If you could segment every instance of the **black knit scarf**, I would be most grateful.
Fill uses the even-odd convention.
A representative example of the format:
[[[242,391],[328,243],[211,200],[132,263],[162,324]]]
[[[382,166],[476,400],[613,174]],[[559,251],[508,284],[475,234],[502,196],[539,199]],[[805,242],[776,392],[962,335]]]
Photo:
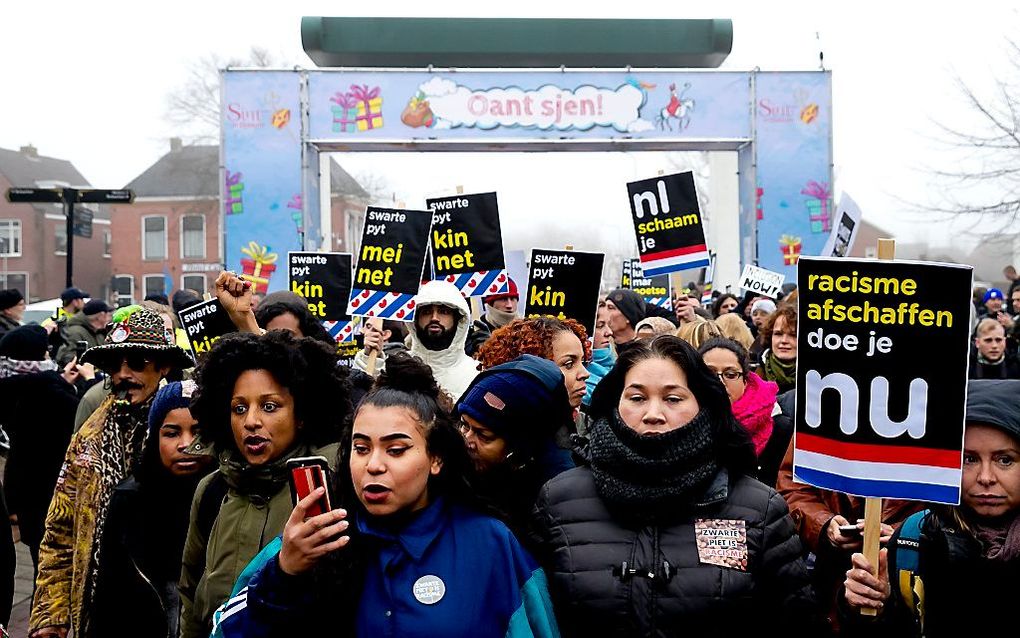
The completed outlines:
[[[589,430],[589,457],[597,491],[612,509],[644,519],[668,516],[689,505],[702,493],[719,469],[715,456],[712,424],[706,411],[702,409],[689,423],[663,434],[641,435],[622,422],[618,412],[611,418],[599,419]]]

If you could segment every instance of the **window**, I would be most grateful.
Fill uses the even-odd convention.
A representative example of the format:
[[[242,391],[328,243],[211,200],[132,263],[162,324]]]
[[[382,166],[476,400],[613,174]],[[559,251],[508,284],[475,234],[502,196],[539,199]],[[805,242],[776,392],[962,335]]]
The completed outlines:
[[[142,218],[143,228],[142,259],[147,260],[165,260],[167,256],[166,216],[147,216]]]
[[[116,303],[118,307],[134,304],[133,292],[134,294],[134,277],[131,275],[118,275],[113,277],[113,287],[116,297]]]
[[[8,289],[12,288],[20,291],[27,301],[30,299],[29,289],[28,285],[29,281],[28,273],[24,272],[8,272],[6,273],[0,273],[0,289]]]
[[[103,257],[111,257],[112,237],[111,231],[104,231],[103,236]]]
[[[55,224],[55,252],[59,255],[67,255],[67,242],[66,225],[60,221]]]
[[[187,215],[182,218],[181,225],[181,232],[182,258],[193,258],[204,259],[206,255],[205,246],[205,217],[202,215]]]
[[[190,289],[202,294],[206,293],[207,291],[206,275],[202,274],[186,275],[182,276],[182,289]]]
[[[154,275],[146,275],[143,277],[144,297],[155,294],[162,295],[167,295],[166,284],[166,279],[164,275],[160,274]]]
[[[4,256],[13,257],[21,256],[21,246],[22,240],[21,225],[21,221],[16,219],[0,219],[0,255]]]

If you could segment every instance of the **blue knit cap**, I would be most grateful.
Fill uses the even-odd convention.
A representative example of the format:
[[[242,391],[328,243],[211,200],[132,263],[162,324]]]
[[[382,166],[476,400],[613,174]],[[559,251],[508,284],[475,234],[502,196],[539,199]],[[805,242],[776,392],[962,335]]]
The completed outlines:
[[[197,387],[196,382],[189,380],[181,382],[170,382],[158,390],[150,409],[148,419],[148,427],[151,437],[158,431],[169,412],[175,409],[190,407],[192,395]]]
[[[534,439],[551,437],[566,418],[568,421],[572,412],[560,369],[553,362],[531,355],[523,355],[514,360],[488,369],[477,376],[457,404],[457,412],[471,417],[499,436],[511,440]]]

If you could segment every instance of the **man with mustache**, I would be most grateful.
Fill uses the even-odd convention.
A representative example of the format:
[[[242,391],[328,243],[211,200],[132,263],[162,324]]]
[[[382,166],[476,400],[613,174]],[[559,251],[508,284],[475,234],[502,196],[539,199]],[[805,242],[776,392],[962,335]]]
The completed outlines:
[[[46,518],[45,530],[39,552],[39,564],[30,622],[30,637],[35,638],[54,636],[64,638],[72,628],[76,637],[90,638],[89,615],[102,545],[101,540],[112,489],[130,474],[145,443],[149,408],[161,381],[173,370],[193,366],[190,356],[176,345],[173,333],[167,329],[161,316],[140,306],[128,306],[117,311],[110,326],[106,343],[89,349],[81,357],[83,363],[92,363],[110,376],[111,393],[71,439]]]
[[[465,355],[465,347],[470,321],[469,309],[465,298],[455,286],[445,281],[435,280],[421,286],[416,297],[414,329],[410,333],[410,353],[429,365],[441,389],[455,402],[478,373],[479,362]],[[365,349],[356,355],[356,365],[363,370],[367,369],[367,352],[381,348],[380,332],[366,332]],[[376,372],[382,372],[385,364],[385,353],[380,351]]]

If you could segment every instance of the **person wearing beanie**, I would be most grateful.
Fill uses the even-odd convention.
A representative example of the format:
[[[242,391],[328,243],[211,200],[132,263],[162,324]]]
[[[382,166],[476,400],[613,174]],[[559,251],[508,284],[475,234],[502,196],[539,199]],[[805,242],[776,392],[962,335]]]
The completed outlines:
[[[645,318],[645,301],[641,296],[631,290],[622,288],[611,291],[606,299],[606,308],[608,316],[608,324],[613,333],[613,341],[618,346],[633,341],[636,337],[635,329],[639,322]]]
[[[0,337],[21,325],[25,310],[26,304],[24,297],[20,291],[16,289],[7,289],[5,290],[0,290]]]
[[[3,486],[9,511],[18,517],[21,540],[28,548],[34,565],[38,564],[38,553],[43,534],[45,517],[72,432],[72,425],[79,398],[75,383],[80,376],[95,377],[91,366],[69,366],[62,372],[49,357],[46,330],[39,325],[25,325],[7,333],[0,341],[0,405],[4,406],[0,420],[10,439],[10,450],[4,472]]]
[[[465,347],[467,355],[474,357],[479,349],[491,335],[493,331],[506,325],[518,317],[519,295],[517,284],[511,277],[509,283],[508,292],[483,297],[484,315],[473,322]]]
[[[69,318],[64,326],[63,335],[63,345],[58,349],[56,358],[58,365],[65,365],[75,357],[78,341],[85,341],[88,349],[105,343],[106,333],[106,328],[110,321],[114,309],[100,299],[92,299],[84,305],[82,311]]]
[[[653,316],[644,318],[636,325],[635,330],[636,338],[641,339],[649,339],[666,334],[674,334],[677,329],[673,323],[662,317]]]
[[[39,551],[38,573],[30,620],[30,635],[58,634],[72,631],[76,637],[87,638],[94,635],[89,629],[89,616],[96,584],[94,567],[101,558],[103,549],[103,532],[114,488],[133,472],[148,431],[148,412],[160,384],[172,370],[190,367],[194,364],[186,352],[175,345],[174,336],[160,315],[136,305],[119,308],[113,316],[106,342],[88,349],[81,357],[81,363],[93,364],[108,374],[112,392],[72,437],[67,447],[61,475],[54,490]]]
[[[480,477],[480,495],[491,502],[506,515],[509,526],[522,540],[540,487],[549,479],[574,466],[567,451],[556,445],[557,431],[572,424],[572,410],[560,370],[552,361],[526,353],[511,361],[485,370],[476,377],[457,403],[455,412],[468,449]]]
[[[213,457],[208,455],[190,455],[186,451],[199,434],[199,425],[189,409],[196,386],[192,380],[167,384],[157,392],[149,412],[146,438],[133,473],[114,489],[110,502],[103,542],[105,548],[100,561],[89,627],[97,636],[113,636],[129,626],[132,634],[140,636],[177,636],[180,604],[177,586],[193,497],[200,480],[212,470]]]
[[[934,638],[957,635],[961,625],[978,635],[1008,635],[1016,632],[1016,617],[1011,611],[1016,602],[1017,583],[1020,578],[1020,380],[971,380],[967,392],[960,501],[958,506],[938,505],[913,514],[896,531],[880,552],[877,576],[870,574],[872,566],[862,553],[853,553],[851,569],[846,572],[844,598],[851,609],[844,620],[874,635],[927,636]],[[879,610],[876,618],[863,619],[858,610],[865,607]]]
[[[979,319],[985,317],[997,318],[998,314],[1003,310],[1005,296],[1001,290],[997,288],[990,288],[984,294],[982,300],[983,307],[978,315]]]

